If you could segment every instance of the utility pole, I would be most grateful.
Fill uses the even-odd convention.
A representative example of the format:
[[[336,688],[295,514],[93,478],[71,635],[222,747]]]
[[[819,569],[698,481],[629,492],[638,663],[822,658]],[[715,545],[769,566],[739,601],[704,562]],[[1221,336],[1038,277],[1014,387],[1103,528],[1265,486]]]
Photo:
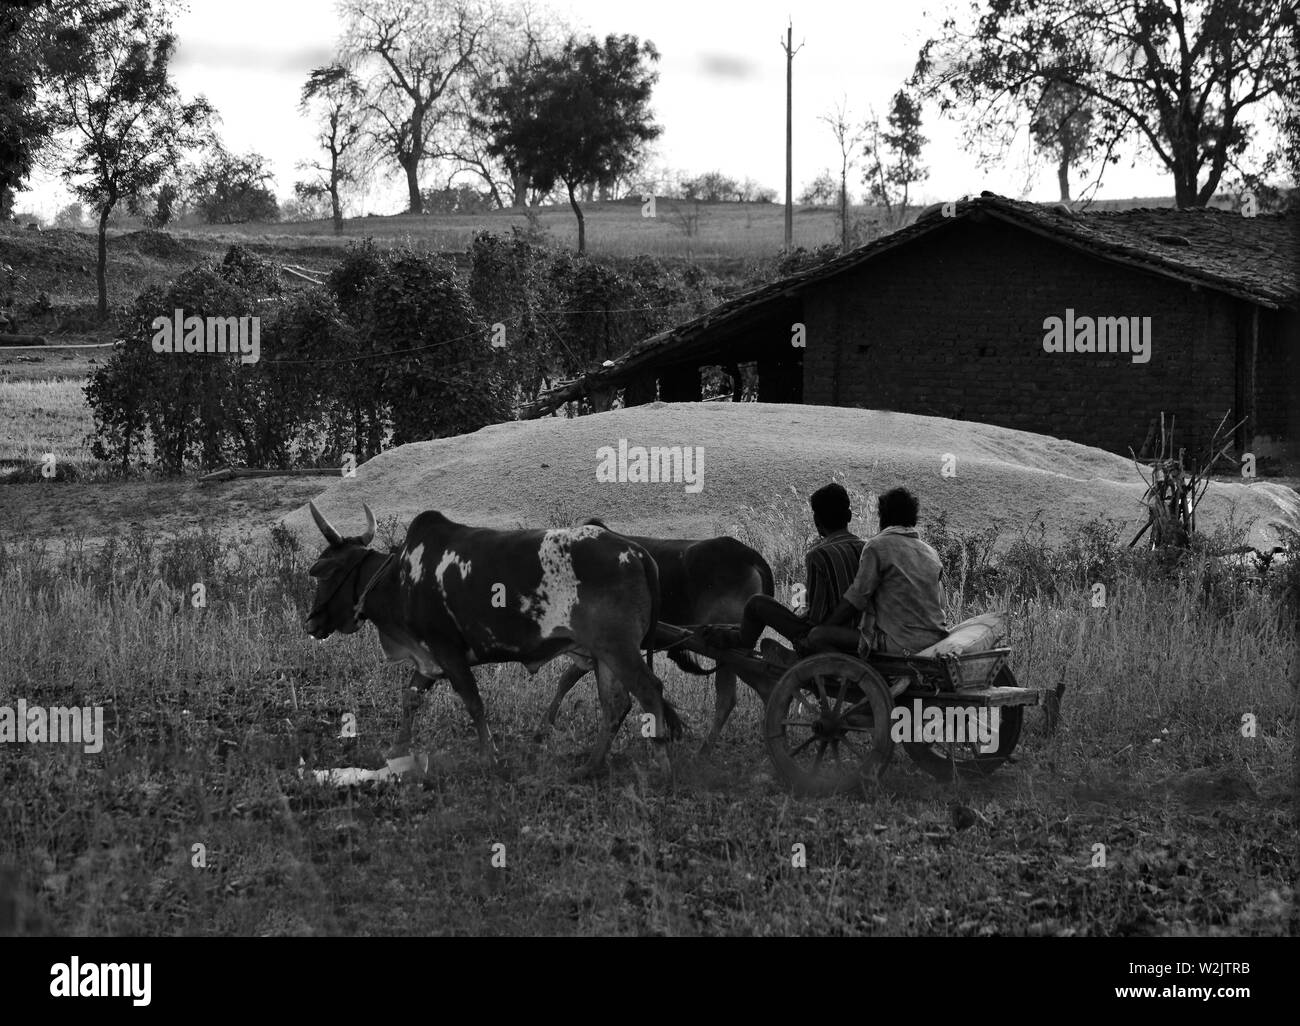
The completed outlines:
[[[784,228],[784,247],[787,254],[792,248],[793,221],[792,170],[792,68],[794,55],[803,48],[803,42],[797,50],[792,43],[792,22],[788,21],[787,34],[786,39],[781,44],[787,58],[786,136],[785,205]]]

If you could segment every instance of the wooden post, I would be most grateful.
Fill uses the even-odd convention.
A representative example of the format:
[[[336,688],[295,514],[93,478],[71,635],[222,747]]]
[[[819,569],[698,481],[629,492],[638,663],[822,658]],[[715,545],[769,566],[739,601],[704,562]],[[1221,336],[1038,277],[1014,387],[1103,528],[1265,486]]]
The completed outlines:
[[[784,215],[784,247],[787,254],[792,248],[793,209],[792,186],[792,70],[793,58],[802,47],[795,49],[792,43],[792,22],[788,22],[787,35],[782,45],[787,58],[786,132],[785,210]]]
[[[1247,383],[1247,406],[1243,414],[1246,418],[1245,444],[1247,448],[1253,447],[1258,430],[1257,413],[1257,372],[1259,337],[1259,306],[1252,306],[1250,352]]]

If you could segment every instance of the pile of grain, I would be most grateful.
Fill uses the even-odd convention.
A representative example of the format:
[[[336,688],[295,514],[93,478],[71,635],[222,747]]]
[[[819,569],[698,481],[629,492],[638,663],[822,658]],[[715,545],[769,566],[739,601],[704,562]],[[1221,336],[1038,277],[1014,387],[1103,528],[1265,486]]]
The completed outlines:
[[[841,408],[766,404],[656,404],[574,419],[551,419],[495,425],[470,435],[401,446],[359,467],[355,478],[336,481],[316,503],[345,534],[361,529],[363,500],[381,517],[397,516],[403,524],[420,511],[433,508],[463,523],[501,527],[550,527],[597,515],[624,532],[696,537],[729,530],[751,510],[790,505],[833,478],[864,494],[903,484],[919,494],[923,519],[945,509],[955,530],[979,530],[998,522],[1007,540],[1041,515],[1054,542],[1082,522],[1105,516],[1123,524],[1125,541],[1143,524],[1142,483],[1129,459],[1071,442],[1011,429],[931,417]],[[1213,483],[1200,508],[1197,525],[1204,529],[1231,519],[1251,526],[1248,540],[1259,548],[1272,547],[1283,524],[1300,528],[1300,496],[1292,489],[1259,481],[1250,483]],[[703,447],[703,487],[693,494],[681,483],[602,483],[597,480],[598,450],[607,445],[617,450],[621,438],[630,445]],[[285,519],[312,546],[319,539],[305,506]],[[863,510],[855,526],[864,534],[875,530],[874,511]]]

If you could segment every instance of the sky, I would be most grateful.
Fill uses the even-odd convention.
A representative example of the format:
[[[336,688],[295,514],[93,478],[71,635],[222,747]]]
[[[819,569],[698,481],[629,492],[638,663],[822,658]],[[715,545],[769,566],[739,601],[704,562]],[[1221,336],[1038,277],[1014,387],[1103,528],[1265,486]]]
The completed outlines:
[[[936,31],[949,0],[802,0],[658,0],[636,4],[622,0],[569,0],[541,5],[561,14],[575,29],[595,34],[628,33],[653,42],[661,54],[651,108],[664,133],[656,143],[656,163],[695,174],[717,169],[736,179],[751,178],[783,194],[785,59],[781,44],[790,18],[799,51],[794,61],[794,179],[796,195],[821,169],[839,166],[838,148],[828,126],[818,119],[843,102],[859,121],[873,108],[883,119],[893,93],[905,82],[922,42]],[[229,150],[264,154],[276,174],[274,189],[283,200],[292,194],[297,162],[313,155],[314,128],[296,107],[301,87],[310,69],[330,60],[341,26],[331,0],[193,0],[176,21],[179,44],[173,71],[182,96],[205,95],[222,116],[218,131]],[[1046,202],[1057,199],[1055,173],[1045,164],[1033,172],[1024,142],[1000,165],[982,169],[964,146],[960,127],[927,106],[921,131],[930,140],[923,153],[931,174],[915,200],[925,204],[987,189],[1008,196]],[[1153,159],[1140,154],[1109,168],[1097,199],[1172,196],[1172,179]],[[352,214],[398,212],[405,204],[397,176],[372,188]],[[42,178],[38,188],[18,203],[47,217],[69,199],[55,179]]]

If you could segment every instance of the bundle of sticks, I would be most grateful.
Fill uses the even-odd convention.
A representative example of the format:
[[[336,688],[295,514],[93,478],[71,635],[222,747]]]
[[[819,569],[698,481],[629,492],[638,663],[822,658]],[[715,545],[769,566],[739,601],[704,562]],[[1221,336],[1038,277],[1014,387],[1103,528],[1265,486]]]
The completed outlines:
[[[1148,509],[1148,521],[1128,544],[1131,548],[1150,531],[1149,545],[1152,549],[1168,546],[1186,546],[1195,530],[1195,512],[1209,485],[1213,468],[1232,449],[1232,437],[1244,420],[1224,431],[1230,413],[1225,413],[1213,434],[1205,458],[1197,465],[1189,465],[1184,446],[1174,450],[1174,434],[1175,418],[1171,417],[1166,431],[1165,414],[1161,412],[1159,446],[1156,457],[1144,461],[1133,455],[1134,464],[1147,486],[1142,502]],[[1149,466],[1149,475],[1143,471],[1143,462]]]

